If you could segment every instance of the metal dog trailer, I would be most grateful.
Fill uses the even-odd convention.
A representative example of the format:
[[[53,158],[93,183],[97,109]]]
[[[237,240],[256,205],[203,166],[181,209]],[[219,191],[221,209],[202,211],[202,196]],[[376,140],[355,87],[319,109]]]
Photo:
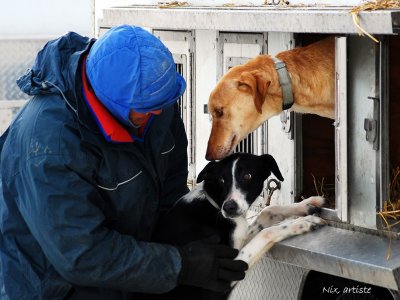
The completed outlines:
[[[329,225],[314,232],[284,241],[275,246],[234,290],[231,299],[399,299],[400,279],[400,250],[395,226],[388,230],[378,213],[384,209],[391,181],[390,163],[399,163],[400,146],[397,141],[400,88],[398,84],[400,75],[399,48],[400,10],[392,9],[359,12],[360,24],[365,30],[379,39],[380,44],[359,35],[348,6],[310,5],[279,6],[258,4],[238,5],[225,5],[220,1],[193,1],[186,5],[161,7],[155,1],[137,2],[133,5],[104,8],[98,26],[100,34],[113,26],[124,23],[146,27],[154,32],[172,51],[187,79],[189,88],[183,101],[183,112],[190,141],[190,174],[192,183],[206,162],[204,157],[211,124],[207,109],[208,96],[217,81],[231,66],[242,63],[259,54],[272,54],[314,41],[329,35],[336,35],[336,119],[331,120],[309,115],[299,115],[285,111],[278,117],[272,118],[240,144],[240,150],[259,154],[268,152],[276,158],[285,178],[280,190],[274,194],[272,202],[279,204],[292,203],[304,195],[316,194],[315,186],[325,180],[323,191],[331,200],[322,215],[329,220]],[[390,259],[386,258],[389,247],[391,251]]]
[[[278,117],[272,118],[244,140],[237,150],[259,154],[270,153],[276,158],[285,179],[280,189],[273,194],[272,204],[287,204],[298,201],[301,197],[323,192],[330,199],[322,215],[329,221],[329,225],[314,232],[280,242],[249,272],[245,280],[239,283],[231,296],[231,300],[240,299],[302,300],[315,299],[400,299],[400,250],[397,235],[399,227],[395,225],[389,231],[379,212],[386,210],[386,201],[392,197],[394,181],[393,166],[400,166],[400,144],[398,140],[400,107],[400,10],[394,9],[360,12],[360,24],[365,30],[379,39],[380,43],[359,36],[348,5],[358,5],[358,0],[344,1],[319,0],[316,6],[312,0],[292,0],[288,6],[264,5],[264,1],[226,3],[221,0],[194,0],[182,6],[148,0],[118,1],[107,1],[117,6],[102,9],[96,8],[94,33],[100,35],[113,26],[124,23],[146,27],[162,40],[172,52],[179,72],[186,78],[188,88],[179,102],[189,141],[189,185],[194,186],[197,175],[208,162],[204,159],[211,123],[207,108],[208,96],[219,78],[230,68],[260,54],[273,54],[332,35],[336,35],[336,119],[332,120],[310,115],[300,115],[285,111]],[[12,56],[0,61],[3,78],[0,82],[0,101],[0,116],[0,134],[4,130],[19,107],[27,100],[4,80],[30,67],[34,56],[22,56],[28,53],[35,54],[46,40],[19,41],[3,39],[0,45],[0,53]],[[8,65],[10,61],[22,63],[17,67]],[[102,1],[93,1],[93,6]],[[22,54],[14,49],[23,49]],[[390,258],[386,257],[390,248]],[[27,44],[20,48],[21,42]]]

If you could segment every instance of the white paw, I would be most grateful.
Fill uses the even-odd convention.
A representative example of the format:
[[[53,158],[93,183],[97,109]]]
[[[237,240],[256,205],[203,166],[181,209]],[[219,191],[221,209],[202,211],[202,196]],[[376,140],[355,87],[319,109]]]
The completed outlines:
[[[320,196],[312,196],[300,202],[300,203],[303,207],[304,213],[306,215],[311,215],[315,213],[319,213],[321,212],[321,208],[325,202],[325,198],[324,198]]]
[[[311,215],[307,215],[309,216],[301,217],[293,221],[291,225],[289,225],[291,231],[295,234],[301,234],[307,232],[312,231],[326,224],[326,221],[319,217]]]

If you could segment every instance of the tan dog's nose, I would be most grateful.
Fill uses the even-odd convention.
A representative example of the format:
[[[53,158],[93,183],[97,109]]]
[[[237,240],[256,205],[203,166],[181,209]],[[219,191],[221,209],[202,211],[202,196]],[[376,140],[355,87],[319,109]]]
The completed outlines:
[[[210,147],[210,143],[209,142],[207,149],[205,159],[206,157],[206,160],[210,161],[217,160],[216,155],[214,151],[212,151],[212,147]]]
[[[217,160],[221,159],[219,154],[218,153],[222,147],[221,146],[217,146],[218,142],[216,140],[216,127],[213,127],[211,131],[208,142],[206,154],[205,158],[209,161]]]
[[[209,161],[220,160],[222,159],[229,154],[229,152],[225,150],[223,146],[214,146],[214,144],[212,142],[211,138],[210,138],[207,149],[205,158]]]
[[[207,148],[206,155],[206,159],[211,161],[212,160],[220,160],[224,158],[229,155],[237,144],[237,139],[235,134],[232,138],[226,139],[222,139],[222,142],[226,142],[223,144],[221,144],[221,141],[214,138],[215,136],[211,130],[210,140],[209,138]]]

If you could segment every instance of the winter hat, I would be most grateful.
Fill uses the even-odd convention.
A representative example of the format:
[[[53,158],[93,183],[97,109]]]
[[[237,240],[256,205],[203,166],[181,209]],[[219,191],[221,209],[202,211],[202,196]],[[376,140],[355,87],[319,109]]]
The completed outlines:
[[[90,83],[97,97],[113,115],[125,124],[131,124],[129,120],[129,113],[131,109],[141,113],[164,108],[176,102],[180,96],[185,92],[186,84],[182,76],[176,71],[176,67],[170,52],[158,38],[142,28],[129,25],[120,25],[109,30],[93,44],[86,61],[86,73]]]

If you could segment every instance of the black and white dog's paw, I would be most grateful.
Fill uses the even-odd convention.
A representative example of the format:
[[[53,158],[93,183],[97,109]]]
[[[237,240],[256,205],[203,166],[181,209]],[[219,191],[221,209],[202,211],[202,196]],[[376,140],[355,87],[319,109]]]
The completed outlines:
[[[325,198],[324,198],[320,196],[312,196],[299,202],[303,210],[304,215],[311,215],[315,214],[319,215],[321,213],[323,204],[325,203]]]
[[[308,232],[312,231],[326,224],[325,220],[317,216],[313,215],[307,215],[309,216],[301,217],[289,221],[286,228],[290,231],[288,233],[287,231],[287,236],[298,235]],[[282,223],[283,227],[286,224]]]
[[[259,232],[241,249],[237,258],[246,262],[251,266],[260,259],[260,257],[268,251],[278,242],[293,236],[300,235],[314,230],[319,227],[327,223],[322,218],[312,215],[307,216],[289,218],[279,224],[263,229]]]

